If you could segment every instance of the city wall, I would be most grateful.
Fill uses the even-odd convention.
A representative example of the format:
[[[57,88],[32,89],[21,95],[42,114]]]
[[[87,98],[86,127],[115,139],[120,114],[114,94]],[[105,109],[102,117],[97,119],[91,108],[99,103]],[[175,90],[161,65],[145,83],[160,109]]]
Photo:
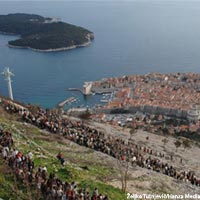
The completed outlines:
[[[100,109],[94,111],[98,113],[102,113],[102,112],[107,114],[116,113],[134,113],[138,111],[144,113],[154,114],[159,115],[159,114],[173,117],[171,116],[182,118],[186,118],[187,116],[187,111],[175,109],[166,108],[155,106],[151,106],[145,105],[147,106],[136,106],[120,108],[104,109]]]

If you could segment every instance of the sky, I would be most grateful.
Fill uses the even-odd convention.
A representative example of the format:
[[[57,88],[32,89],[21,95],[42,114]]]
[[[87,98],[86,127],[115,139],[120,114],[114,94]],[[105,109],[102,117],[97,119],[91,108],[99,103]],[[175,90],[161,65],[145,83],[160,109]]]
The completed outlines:
[[[46,1],[51,2],[49,1],[54,2],[105,2],[103,3],[108,2],[144,2],[142,3],[147,2],[200,2],[200,0],[0,0],[0,2],[43,2],[41,1],[45,2]]]
[[[54,2],[59,1],[67,1],[72,2],[77,1],[78,3],[78,1],[82,2],[86,1],[89,2],[87,1],[96,2],[109,2],[107,1],[116,2],[128,2],[132,1],[133,3],[134,1],[141,2],[139,1],[145,2],[143,1],[148,2],[154,1],[156,2],[165,1],[165,2],[169,1],[172,2],[170,1],[174,2],[172,1],[177,2],[177,1],[180,2],[178,1],[183,2],[187,2],[187,1],[189,2],[194,1],[192,2],[199,1],[200,1],[200,0],[0,0],[0,1],[4,2],[2,1],[7,1],[5,2],[10,1],[56,1]]]

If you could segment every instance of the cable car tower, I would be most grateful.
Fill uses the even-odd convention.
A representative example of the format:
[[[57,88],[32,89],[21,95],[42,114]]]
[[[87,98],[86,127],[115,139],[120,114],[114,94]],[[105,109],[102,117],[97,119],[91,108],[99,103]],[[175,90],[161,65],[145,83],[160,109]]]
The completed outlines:
[[[9,96],[12,101],[13,99],[13,95],[11,81],[12,83],[11,76],[15,76],[14,75],[10,70],[9,68],[5,68],[3,72],[1,73],[5,78],[6,82],[7,80],[8,88]]]

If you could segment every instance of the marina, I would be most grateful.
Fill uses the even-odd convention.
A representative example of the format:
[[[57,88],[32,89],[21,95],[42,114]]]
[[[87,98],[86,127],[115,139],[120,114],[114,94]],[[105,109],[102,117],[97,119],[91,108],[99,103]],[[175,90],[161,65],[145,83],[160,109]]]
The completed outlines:
[[[112,101],[113,97],[113,93],[104,93],[106,94],[102,94],[102,98],[101,98],[100,102],[104,103],[108,103],[108,102]]]

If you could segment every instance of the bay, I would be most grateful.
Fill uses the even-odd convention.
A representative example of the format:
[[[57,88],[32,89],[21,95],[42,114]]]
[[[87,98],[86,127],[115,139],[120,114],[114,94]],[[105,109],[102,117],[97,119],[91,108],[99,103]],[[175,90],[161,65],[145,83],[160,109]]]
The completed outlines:
[[[66,91],[67,88],[74,87],[80,88],[85,81],[92,81],[107,77],[127,75],[128,74],[143,74],[151,72],[169,73],[174,72],[191,72],[200,73],[200,2],[183,2],[177,1],[161,2],[157,1],[111,2],[98,2],[43,1],[0,1],[0,14],[17,13],[31,13],[38,14],[49,17],[60,17],[63,21],[84,27],[94,32],[95,36],[94,42],[88,47],[61,52],[42,53],[24,49],[13,49],[6,46],[8,41],[17,38],[16,36],[0,35],[0,71],[3,71],[4,67],[10,67],[16,76],[13,79],[13,91],[15,99],[26,103],[31,103],[38,104],[44,107],[52,108],[59,102],[71,96],[74,96],[80,99],[79,104],[92,105],[100,100],[98,96],[92,96],[85,99],[79,93]],[[7,96],[7,86],[2,75],[0,78],[0,94]]]

